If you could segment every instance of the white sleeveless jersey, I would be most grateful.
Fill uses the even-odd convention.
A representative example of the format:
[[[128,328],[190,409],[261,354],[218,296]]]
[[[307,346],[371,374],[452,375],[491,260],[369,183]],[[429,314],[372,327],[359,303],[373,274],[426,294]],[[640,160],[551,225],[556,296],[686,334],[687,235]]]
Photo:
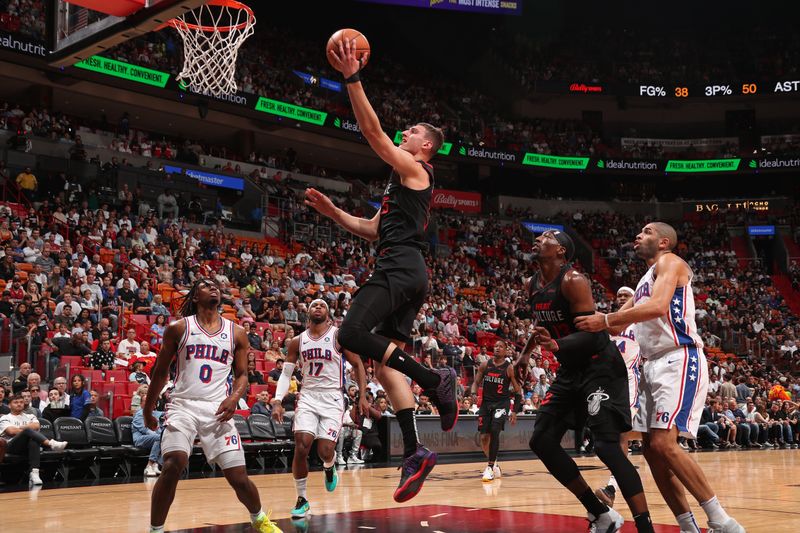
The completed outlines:
[[[635,337],[640,341],[641,356],[645,359],[654,359],[683,346],[693,346],[702,350],[703,344],[698,334],[695,319],[695,308],[694,297],[691,286],[692,275],[690,271],[689,279],[686,286],[676,288],[670,302],[669,312],[657,318],[634,324]],[[655,264],[648,269],[638,284],[634,297],[634,306],[645,303],[651,298],[655,281]]]
[[[336,343],[338,328],[331,326],[318,338],[313,337],[308,329],[301,333],[298,360],[303,376],[303,391],[330,390],[343,390],[345,383],[345,371],[344,367],[345,361],[341,353],[337,350]]]
[[[211,333],[202,328],[194,316],[184,318],[186,330],[178,348],[177,357],[177,375],[174,388],[171,394],[172,398],[220,402],[230,395],[232,367],[234,356],[234,323],[220,316],[221,326],[217,332]]]
[[[612,336],[611,339],[617,346],[625,362],[626,366],[629,370],[639,367],[641,362],[640,347],[637,341],[633,324],[616,336]]]

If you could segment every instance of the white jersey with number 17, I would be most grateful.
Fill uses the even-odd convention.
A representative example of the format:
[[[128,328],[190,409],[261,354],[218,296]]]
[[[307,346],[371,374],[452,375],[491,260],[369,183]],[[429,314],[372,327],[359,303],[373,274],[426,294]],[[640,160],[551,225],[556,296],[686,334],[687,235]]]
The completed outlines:
[[[301,369],[303,377],[303,390],[343,390],[345,382],[344,359],[337,346],[338,327],[330,326],[320,337],[313,337],[309,330],[305,330],[300,337],[298,364]]]

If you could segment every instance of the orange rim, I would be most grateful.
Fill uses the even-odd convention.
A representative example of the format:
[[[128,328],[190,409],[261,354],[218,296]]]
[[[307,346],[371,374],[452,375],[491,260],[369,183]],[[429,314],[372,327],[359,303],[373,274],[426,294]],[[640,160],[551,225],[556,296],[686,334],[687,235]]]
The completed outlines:
[[[253,24],[255,20],[255,16],[251,8],[245,4],[235,0],[210,0],[205,4],[208,5],[233,8],[243,10],[248,14],[248,19],[238,25],[228,26],[219,26],[219,27],[194,24],[176,18],[170,20],[165,24],[177,29],[200,31],[212,33],[218,31],[223,33],[246,28],[249,24]]]

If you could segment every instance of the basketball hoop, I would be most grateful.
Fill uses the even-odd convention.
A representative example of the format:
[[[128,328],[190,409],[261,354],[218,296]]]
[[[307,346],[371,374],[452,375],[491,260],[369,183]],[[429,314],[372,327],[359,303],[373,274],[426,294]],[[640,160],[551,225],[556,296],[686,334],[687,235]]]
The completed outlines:
[[[166,22],[182,36],[184,47],[184,66],[177,79],[183,86],[187,86],[191,91],[212,96],[223,96],[237,93],[235,70],[239,48],[248,37],[253,34],[256,21],[255,15],[250,7],[236,0],[211,0],[198,8]]]

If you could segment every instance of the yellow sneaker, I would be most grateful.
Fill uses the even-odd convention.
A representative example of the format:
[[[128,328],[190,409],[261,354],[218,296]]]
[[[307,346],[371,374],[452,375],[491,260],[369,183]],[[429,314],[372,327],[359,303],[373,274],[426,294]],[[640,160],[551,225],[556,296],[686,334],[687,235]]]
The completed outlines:
[[[271,514],[271,510],[252,522],[253,528],[260,533],[283,533],[281,529],[274,523],[270,519]]]

